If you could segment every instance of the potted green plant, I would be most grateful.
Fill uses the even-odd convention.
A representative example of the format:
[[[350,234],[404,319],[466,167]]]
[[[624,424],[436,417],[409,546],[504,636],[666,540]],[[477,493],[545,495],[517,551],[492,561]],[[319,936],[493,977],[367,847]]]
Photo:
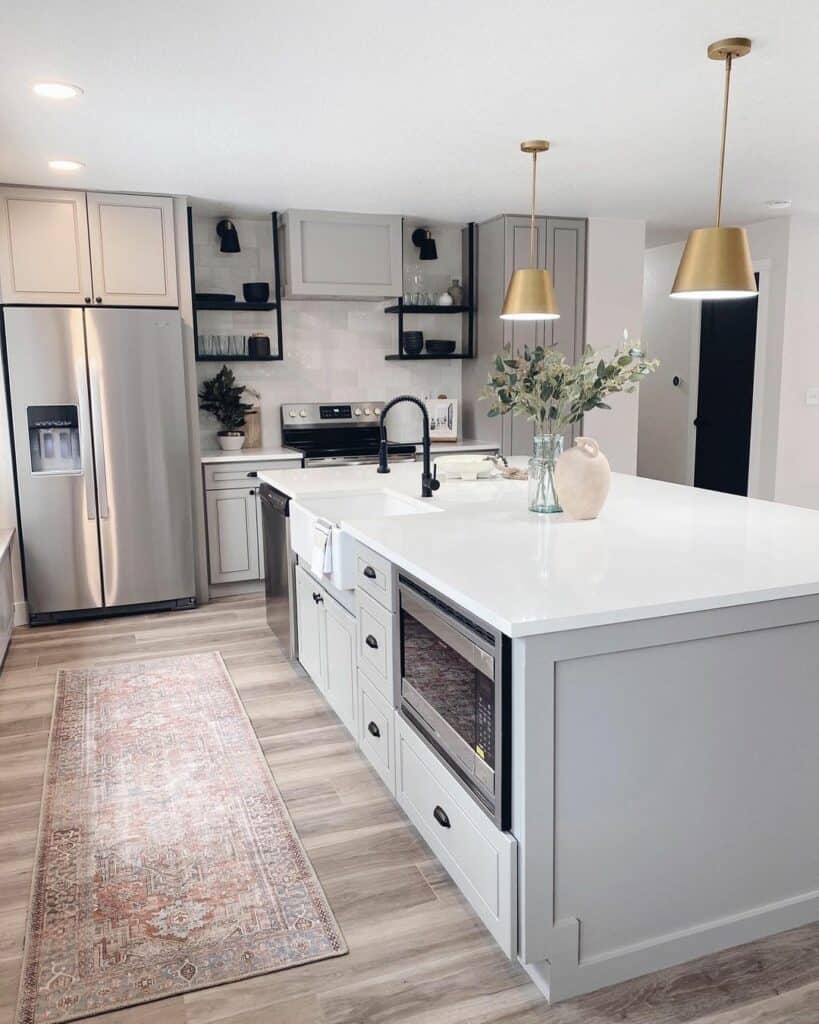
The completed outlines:
[[[648,360],[637,342],[628,340],[627,333],[625,343],[607,361],[588,346],[576,364],[569,364],[563,355],[553,348],[538,346],[518,352],[507,346],[497,357],[492,372],[481,396],[490,400],[489,416],[522,415],[535,423],[534,448],[529,467],[529,507],[532,511],[549,513],[562,511],[555,487],[554,468],[563,448],[563,431],[593,409],[609,409],[604,399],[615,392],[633,392],[643,378],[658,368],[658,360]]]
[[[245,425],[245,416],[252,408],[251,404],[242,401],[242,396],[246,389],[244,385],[236,385],[234,373],[224,364],[219,372],[212,378],[203,382],[198,396],[200,409],[212,414],[222,425],[223,429],[217,433],[217,441],[222,449],[232,451],[241,449],[245,441],[245,434],[241,428]]]

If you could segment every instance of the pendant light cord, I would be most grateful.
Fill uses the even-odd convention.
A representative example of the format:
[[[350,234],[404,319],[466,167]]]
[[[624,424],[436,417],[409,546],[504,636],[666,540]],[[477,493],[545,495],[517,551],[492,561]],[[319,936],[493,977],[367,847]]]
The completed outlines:
[[[724,96],[719,168],[716,213],[716,227],[719,228],[721,224],[721,212],[723,193],[723,187],[727,129],[731,71],[732,65],[732,56],[729,52],[725,59],[725,73]]]
[[[535,249],[535,217],[536,195],[536,175],[537,151],[532,153],[533,160],[532,179],[532,195],[530,225],[530,263],[532,268],[536,268]]]

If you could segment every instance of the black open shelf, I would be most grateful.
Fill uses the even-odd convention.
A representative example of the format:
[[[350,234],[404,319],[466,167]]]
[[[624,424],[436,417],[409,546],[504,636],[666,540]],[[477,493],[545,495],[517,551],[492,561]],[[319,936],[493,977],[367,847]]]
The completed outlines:
[[[384,356],[386,360],[408,360],[473,359],[475,354],[475,223],[469,222],[462,230],[462,276],[464,280],[466,304],[447,306],[432,304],[417,305],[404,303],[403,298],[399,298],[397,303],[385,308],[384,313],[397,316],[397,330],[398,352]],[[450,354],[432,354],[424,352],[414,355],[406,355],[401,350],[401,342],[404,332],[404,316],[413,314],[422,315],[463,315],[461,331],[461,344],[463,351]]]
[[[251,362],[282,361],[282,355],[257,356],[235,355],[208,355],[197,355],[197,361],[205,361],[226,363],[233,362]]]
[[[196,361],[213,362],[262,362],[283,360],[283,332],[281,302],[281,282],[278,221],[278,212],[271,212],[272,239],[274,272],[272,301],[264,302],[197,302],[195,298],[196,292],[196,280],[193,238],[193,211],[189,205],[187,212],[190,274],[193,305],[193,327]],[[199,336],[197,315],[208,311],[248,312],[253,311],[275,311],[275,337],[271,331],[271,345],[277,349],[268,356],[231,356],[199,353]]]
[[[403,303],[387,307],[383,310],[387,314],[460,314],[472,312],[471,306],[462,305],[453,305],[449,306],[437,305],[411,305]]]
[[[220,311],[234,311],[238,312],[247,311],[269,311],[277,308],[277,304],[273,302],[245,302],[223,303],[213,303],[199,302],[194,305],[198,312],[211,310]]]
[[[415,360],[419,361],[424,360],[463,359],[470,359],[474,357],[470,354],[456,352],[450,354],[428,353],[421,353],[417,355],[396,354],[392,354],[385,356],[385,360]]]

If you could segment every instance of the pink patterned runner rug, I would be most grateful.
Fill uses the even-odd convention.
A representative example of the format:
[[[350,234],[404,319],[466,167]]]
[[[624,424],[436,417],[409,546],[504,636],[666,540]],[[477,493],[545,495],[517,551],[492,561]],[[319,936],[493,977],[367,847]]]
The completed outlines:
[[[252,727],[219,654],[213,653],[62,672],[58,675],[18,1008],[18,1024],[53,1024],[344,954],[346,945],[272,777]]]

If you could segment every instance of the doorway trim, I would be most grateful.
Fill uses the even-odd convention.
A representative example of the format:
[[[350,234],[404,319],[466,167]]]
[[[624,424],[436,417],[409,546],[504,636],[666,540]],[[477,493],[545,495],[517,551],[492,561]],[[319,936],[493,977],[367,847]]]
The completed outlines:
[[[766,258],[753,261],[753,269],[759,276],[759,293],[757,313],[749,458],[748,487],[748,496],[756,498],[771,498],[762,492],[762,454],[764,431],[763,415],[764,409],[771,260]],[[699,376],[701,320],[701,303],[697,302],[692,309],[690,333],[689,389],[687,438],[686,485],[694,486],[696,431],[693,422],[697,415]]]

